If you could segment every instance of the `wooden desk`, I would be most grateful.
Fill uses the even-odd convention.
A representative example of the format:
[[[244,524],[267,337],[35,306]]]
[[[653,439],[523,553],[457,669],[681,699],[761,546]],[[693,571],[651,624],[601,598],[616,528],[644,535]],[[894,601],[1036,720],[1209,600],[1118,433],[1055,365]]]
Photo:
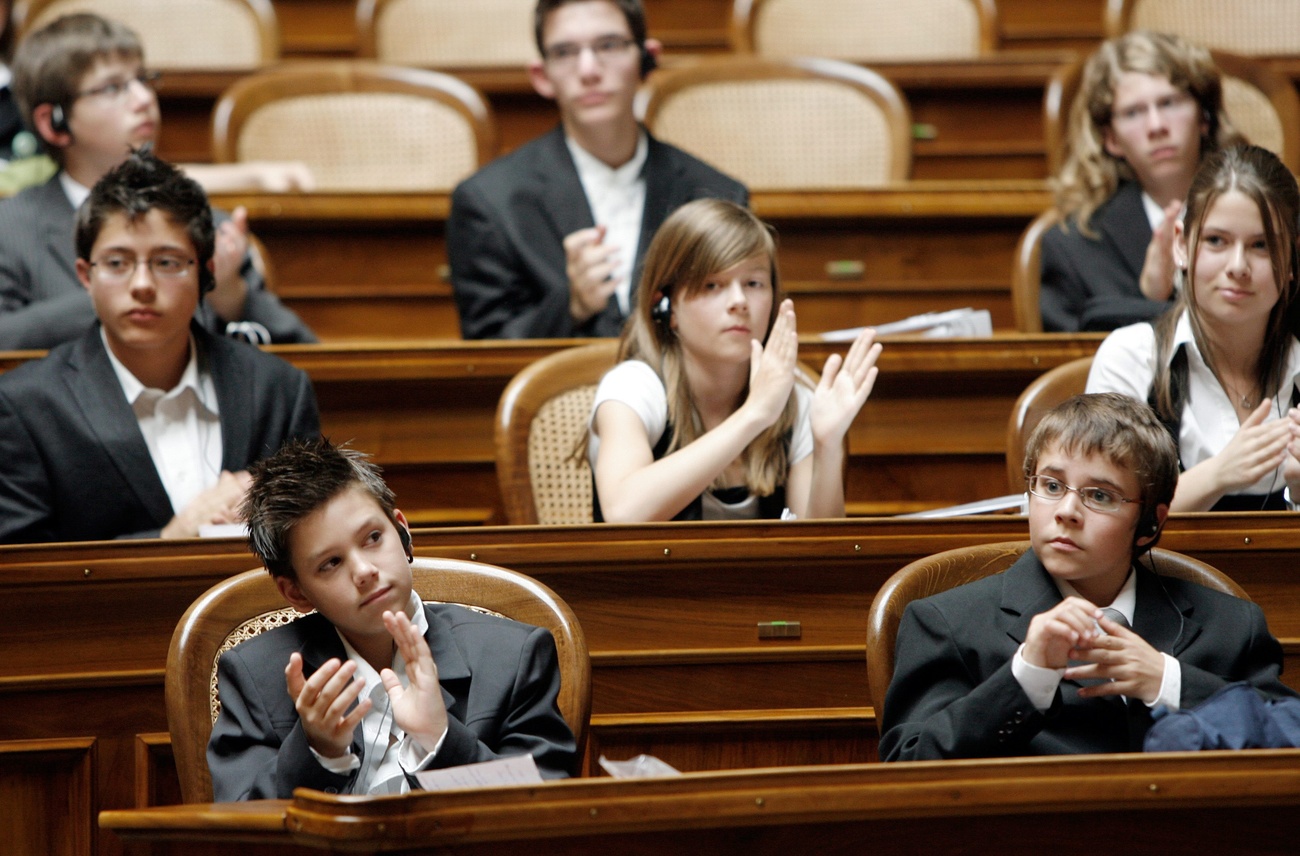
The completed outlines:
[[[1029,222],[1051,204],[1045,188],[1037,181],[917,182],[863,193],[757,194],[752,201],[756,212],[778,229],[783,280],[800,310],[800,330],[810,332],[896,320],[920,313],[968,306],[990,309],[996,330],[1015,330],[1010,294],[1011,262],[1018,239]],[[276,292],[327,342],[404,338],[459,338],[460,331],[450,283],[444,235],[450,198],[439,194],[231,194],[214,196],[214,203],[228,210],[241,205],[248,208],[253,229],[269,250]]]
[[[896,854],[976,852],[996,840],[999,854],[1040,854],[1049,841],[1051,853],[1095,854],[1099,837],[1138,852],[1285,853],[1295,849],[1293,809],[1300,804],[1300,750],[1266,752],[1112,756],[737,771],[652,780],[598,780],[559,782],[532,788],[502,788],[375,799],[335,797],[303,790],[292,800],[241,805],[191,806],[101,814],[99,823],[125,839],[148,844],[147,853],[198,856],[237,849],[248,856],[334,850],[497,856],[529,850],[568,854],[685,854],[781,856],[801,852]]]
[[[416,553],[484,561],[522,571],[550,586],[575,610],[587,637],[593,665],[592,756],[627,757],[647,751],[686,771],[874,760],[876,739],[864,658],[867,610],[876,591],[894,571],[916,558],[959,546],[1026,538],[1023,518],[988,517],[932,521],[882,519],[787,523],[712,523],[627,526],[470,528],[415,531]],[[162,702],[165,656],[173,628],[188,605],[215,582],[257,564],[238,539],[206,541],[128,542],[0,547],[0,793],[21,809],[20,841],[80,841],[76,846],[31,846],[30,852],[91,853],[94,809],[155,805],[179,800]],[[1295,578],[1295,556],[1300,553],[1300,518],[1291,513],[1178,515],[1167,526],[1161,545],[1205,560],[1229,574],[1261,605],[1287,656],[1285,680],[1300,687],[1300,587]],[[798,638],[760,639],[757,624],[769,621],[800,622]],[[120,853],[114,838],[99,836],[99,856]]]
[[[310,374],[320,405],[324,433],[338,440],[354,439],[356,446],[373,454],[416,526],[504,521],[496,475],[493,424],[499,396],[510,379],[533,360],[576,342],[569,340],[474,342],[454,341],[283,347],[271,349]],[[963,340],[893,339],[886,346],[880,361],[881,374],[872,396],[850,431],[847,497],[854,514],[894,514],[1006,494],[1005,427],[1016,397],[1036,377],[1054,366],[1095,352],[1101,334],[1072,337],[1038,334]],[[821,366],[828,355],[846,346],[805,339],[800,356],[810,365]],[[36,354],[20,353],[0,355],[0,371]]]

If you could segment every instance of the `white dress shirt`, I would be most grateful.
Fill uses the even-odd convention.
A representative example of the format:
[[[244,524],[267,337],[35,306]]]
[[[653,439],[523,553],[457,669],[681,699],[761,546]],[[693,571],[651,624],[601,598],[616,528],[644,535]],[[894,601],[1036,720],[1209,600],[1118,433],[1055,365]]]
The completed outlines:
[[[363,681],[364,687],[357,700],[369,697],[373,704],[361,722],[364,759],[351,752],[337,758],[326,758],[311,750],[325,769],[345,775],[360,767],[352,789],[352,793],[375,795],[408,793],[410,788],[405,774],[423,769],[436,755],[446,737],[446,730],[429,752],[395,723],[391,710],[391,703],[378,672],[351,645],[340,632],[339,637],[350,660],[358,664],[354,679]],[[418,593],[412,592],[408,603],[412,624],[423,638],[428,632],[430,626]],[[409,686],[405,660],[395,648],[391,667],[404,689]]]
[[[639,242],[644,210],[646,185],[643,171],[648,151],[647,137],[642,130],[632,158],[620,167],[612,168],[566,136],[566,141],[596,225],[606,226],[604,244],[618,251],[618,265],[612,274],[618,282],[615,295],[623,314],[629,314],[631,276]]]
[[[168,495],[175,513],[180,513],[199,493],[216,485],[221,473],[223,446],[217,396],[210,373],[199,371],[195,342],[191,336],[189,359],[177,385],[169,391],[146,387],[114,356],[102,327],[100,333],[111,364],[127,401],[132,407],[156,470]]]
[[[1042,667],[1030,663],[1023,657],[1024,647],[1023,643],[1017,650],[1012,662],[1012,673],[1037,710],[1046,711],[1050,707],[1065,670]],[[1165,666],[1160,688],[1156,700],[1146,705],[1152,709],[1164,705],[1172,711],[1179,709],[1181,693],[1181,664],[1168,653],[1161,652]],[[1136,574],[1131,571],[1113,603],[1099,608],[1111,608],[1121,613],[1132,628],[1136,604]],[[1076,589],[1066,581],[1053,578],[1054,582],[1064,598],[1079,595]]]

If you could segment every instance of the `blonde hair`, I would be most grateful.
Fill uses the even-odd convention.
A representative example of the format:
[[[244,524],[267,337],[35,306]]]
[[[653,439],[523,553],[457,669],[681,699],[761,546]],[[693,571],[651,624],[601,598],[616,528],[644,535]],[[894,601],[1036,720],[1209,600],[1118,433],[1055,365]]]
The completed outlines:
[[[1052,180],[1058,210],[1065,219],[1072,219],[1083,234],[1097,237],[1089,222],[1098,207],[1114,194],[1121,180],[1137,180],[1129,164],[1105,151],[1104,133],[1111,126],[1115,91],[1121,76],[1129,71],[1165,77],[1175,87],[1189,94],[1197,103],[1205,129],[1200,146],[1200,157],[1243,140],[1223,112],[1221,79],[1208,51],[1170,34],[1147,31],[1134,31],[1102,43],[1084,66],[1077,95],[1070,109],[1067,127],[1066,157],[1059,175]]]
[[[702,290],[708,277],[755,256],[765,256],[769,259],[773,298],[763,337],[765,342],[782,300],[776,258],[776,246],[771,229],[748,210],[731,202],[704,198],[685,204],[666,219],[648,247],[638,290],[637,305],[622,334],[618,356],[620,361],[636,359],[645,362],[661,377],[667,391],[668,419],[673,429],[667,450],[668,454],[689,444],[705,433],[683,365],[681,345],[666,316],[656,318],[656,309],[665,296],[670,304]],[[788,438],[796,417],[796,400],[793,391],[780,418],[751,442],[741,455],[747,489],[755,495],[768,496],[785,481],[789,465]]]
[[[1187,273],[1173,310],[1164,314],[1156,324],[1158,367],[1153,383],[1155,409],[1164,420],[1177,420],[1179,415],[1173,393],[1170,367],[1175,326],[1185,311],[1188,315],[1195,340],[1209,368],[1218,377],[1219,344],[1207,338],[1195,294],[1197,251],[1204,223],[1215,202],[1226,193],[1236,191],[1246,196],[1258,207],[1279,296],[1269,315],[1254,380],[1262,395],[1271,396],[1280,389],[1290,348],[1297,331],[1296,275],[1300,245],[1300,190],[1293,175],[1274,153],[1254,145],[1238,145],[1212,154],[1203,161],[1190,188],[1183,223],[1187,249]]]

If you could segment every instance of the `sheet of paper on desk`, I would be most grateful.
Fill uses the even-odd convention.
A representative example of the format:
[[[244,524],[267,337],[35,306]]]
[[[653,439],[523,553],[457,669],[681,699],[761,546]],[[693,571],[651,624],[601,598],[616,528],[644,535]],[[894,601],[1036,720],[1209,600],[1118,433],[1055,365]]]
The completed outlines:
[[[525,754],[484,762],[419,772],[415,774],[417,781],[422,788],[430,791],[532,784],[538,784],[543,782],[533,756]]]
[[[878,335],[911,334],[937,338],[980,337],[992,335],[991,313],[987,310],[978,310],[968,307],[949,311],[926,313],[898,321],[872,325]],[[842,330],[829,331],[819,334],[824,341],[852,341],[864,328],[858,327]]]

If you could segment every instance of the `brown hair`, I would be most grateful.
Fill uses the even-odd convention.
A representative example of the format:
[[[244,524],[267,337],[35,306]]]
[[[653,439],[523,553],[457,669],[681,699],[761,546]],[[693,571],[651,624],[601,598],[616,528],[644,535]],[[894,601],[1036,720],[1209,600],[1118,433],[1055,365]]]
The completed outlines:
[[[641,0],[604,0],[617,8],[625,17],[633,38],[640,49],[644,52],[647,35],[647,28],[645,12]],[[548,16],[557,9],[574,2],[582,2],[582,0],[539,0],[534,11],[534,35],[539,54],[544,55],[545,47],[543,42],[545,23]]]
[[[1049,411],[1034,429],[1027,443],[1023,470],[1026,478],[1037,473],[1040,457],[1052,446],[1070,457],[1100,455],[1114,464],[1135,474],[1139,483],[1141,508],[1137,536],[1154,534],[1156,507],[1172,502],[1179,475],[1179,459],[1174,440],[1149,406],[1121,393],[1095,393],[1075,396]],[[1154,541],[1143,546],[1142,551],[1154,546]]]
[[[1177,420],[1170,370],[1175,326],[1185,311],[1189,318],[1195,340],[1208,367],[1217,375],[1217,344],[1207,337],[1195,295],[1197,251],[1204,222],[1215,201],[1224,194],[1236,190],[1251,199],[1259,209],[1279,297],[1269,315],[1255,375],[1256,386],[1263,395],[1271,395],[1281,387],[1290,346],[1296,335],[1297,248],[1300,237],[1300,190],[1293,175],[1274,153],[1257,146],[1239,145],[1214,153],[1203,161],[1190,188],[1183,221],[1183,233],[1187,248],[1187,270],[1174,307],[1156,322],[1157,369],[1153,383],[1156,409],[1165,420]]]
[[[19,44],[14,56],[12,89],[25,123],[34,129],[32,114],[35,107],[44,104],[59,105],[66,115],[70,113],[83,79],[98,61],[106,59],[143,60],[143,49],[137,34],[125,25],[90,13],[78,13],[63,16],[25,36]],[[55,160],[62,163],[62,152],[58,147],[48,146]]]
[[[668,394],[668,418],[674,430],[667,451],[672,452],[696,440],[704,431],[682,363],[680,343],[667,318],[655,318],[656,310],[664,296],[671,303],[701,291],[708,277],[755,256],[769,258],[773,297],[763,336],[765,342],[782,300],[776,257],[776,245],[771,229],[747,209],[731,202],[714,199],[699,199],[681,206],[663,222],[646,252],[635,310],[624,328],[619,349],[619,360],[638,359],[650,365],[662,379]],[[742,452],[747,488],[756,495],[770,495],[786,478],[789,463],[786,436],[795,422],[796,400],[793,392],[781,417]]]
[[[1146,31],[1134,31],[1102,43],[1084,66],[1077,95],[1069,111],[1065,160],[1059,175],[1052,182],[1058,209],[1065,217],[1073,219],[1082,233],[1096,237],[1089,222],[1096,209],[1114,194],[1121,180],[1136,180],[1130,165],[1105,151],[1104,132],[1111,125],[1116,85],[1126,71],[1165,76],[1172,85],[1190,95],[1197,103],[1206,130],[1201,139],[1201,155],[1241,141],[1241,136],[1223,113],[1221,76],[1208,51],[1169,34]]]
[[[279,451],[248,468],[253,481],[240,508],[249,528],[249,547],[261,560],[271,576],[296,579],[289,543],[291,531],[302,520],[352,486],[359,486],[374,499],[386,516],[400,532],[402,528],[395,516],[395,497],[382,478],[380,469],[363,453],[344,446],[336,446],[327,439],[290,440]]]

